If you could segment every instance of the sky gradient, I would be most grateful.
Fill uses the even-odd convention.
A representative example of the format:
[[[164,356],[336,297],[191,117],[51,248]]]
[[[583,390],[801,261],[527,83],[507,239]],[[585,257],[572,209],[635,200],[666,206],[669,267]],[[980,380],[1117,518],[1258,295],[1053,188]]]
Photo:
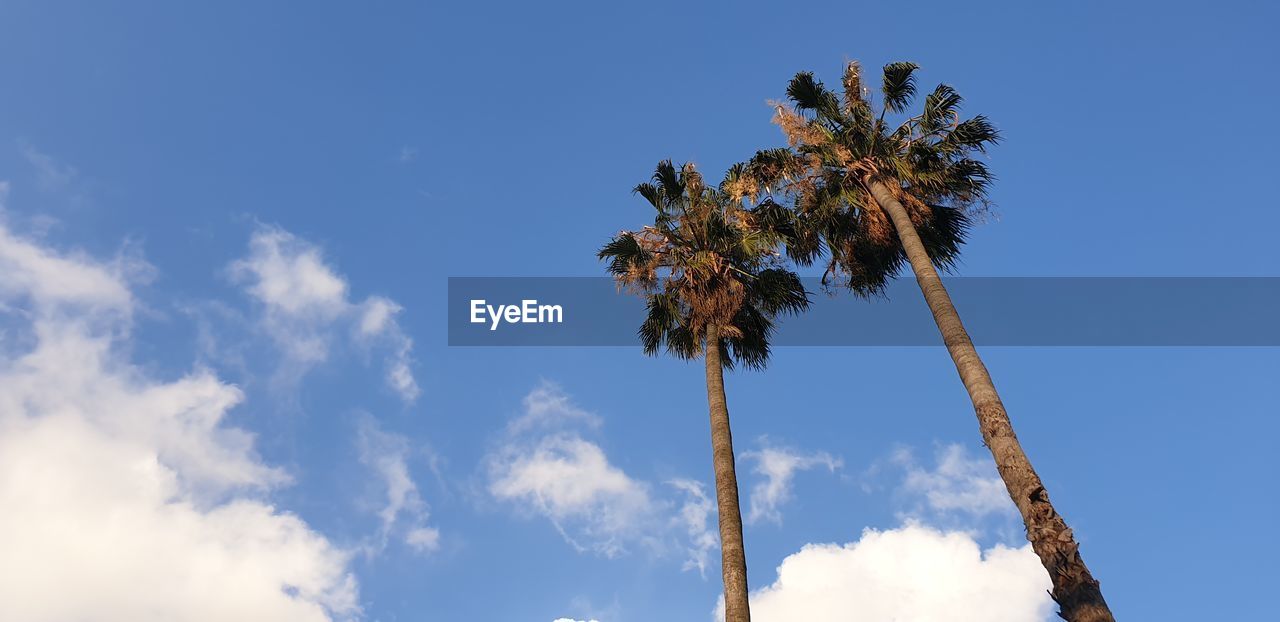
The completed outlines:
[[[1275,8],[1226,1],[1199,8],[1165,3],[1077,3],[1072,6],[832,3],[638,4],[217,3],[0,1],[0,529],[0,620],[290,620],[711,621],[720,591],[705,392],[700,364],[647,358],[636,348],[448,348],[446,286],[450,276],[602,276],[595,252],[616,231],[641,225],[650,212],[630,191],[661,159],[694,160],[710,177],[761,148],[784,143],[767,105],[801,69],[834,83],[844,62],[917,61],[923,90],[945,80],[966,97],[965,113],[989,115],[1005,138],[989,155],[996,212],[974,232],[957,273],[968,276],[1278,276],[1280,211],[1260,186],[1274,174],[1280,129],[1262,118],[1277,100]],[[739,458],[749,572],[757,619],[1049,621],[1048,587],[979,438],[969,402],[942,347],[779,347],[767,371],[731,373],[726,382]],[[1277,348],[981,348],[1023,442],[1120,620],[1262,620],[1274,611],[1277,438]]]

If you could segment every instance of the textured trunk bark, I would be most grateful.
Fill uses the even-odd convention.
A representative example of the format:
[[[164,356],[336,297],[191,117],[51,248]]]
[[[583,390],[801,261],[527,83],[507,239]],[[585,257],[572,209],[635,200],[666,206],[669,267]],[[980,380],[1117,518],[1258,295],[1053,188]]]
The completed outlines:
[[[734,455],[727,403],[724,388],[724,379],[718,328],[711,325],[706,332],[705,368],[715,477],[725,602],[725,622],[746,622],[750,620],[745,554]]]
[[[1071,622],[1115,622],[1095,580],[1082,559],[1072,532],[1050,502],[1043,484],[1018,441],[995,387],[922,243],[906,209],[881,182],[872,182],[869,188],[876,201],[889,215],[899,236],[923,294],[974,407],[984,441],[992,455],[1008,491],[1023,518],[1028,538],[1052,580],[1052,595],[1060,608],[1060,617]]]

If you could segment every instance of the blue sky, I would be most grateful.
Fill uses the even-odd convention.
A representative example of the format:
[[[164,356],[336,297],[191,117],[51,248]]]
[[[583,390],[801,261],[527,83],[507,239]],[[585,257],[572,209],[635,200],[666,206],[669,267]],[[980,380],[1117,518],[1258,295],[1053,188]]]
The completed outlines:
[[[1276,166],[1274,9],[1247,3],[957,7],[941,4],[472,4],[98,3],[9,1],[0,6],[0,178],[2,186],[0,456],[1,484],[0,551],[0,617],[31,620],[138,619],[136,606],[177,619],[533,620],[710,620],[719,592],[717,549],[706,547],[707,517],[695,491],[712,481],[701,367],[642,355],[637,348],[447,348],[446,277],[602,274],[593,252],[616,230],[639,225],[647,212],[628,191],[661,159],[694,160],[711,172],[782,140],[766,105],[800,69],[834,80],[848,58],[872,68],[900,58],[920,63],[922,85],[950,82],[1006,136],[990,156],[999,215],[973,233],[961,275],[1276,276],[1280,211],[1265,188]],[[999,496],[964,393],[942,348],[779,348],[767,373],[735,373],[727,382],[746,504],[749,575],[765,616],[800,615],[805,571],[847,582],[830,596],[927,617],[938,598],[895,596],[914,571],[874,562],[907,554],[966,577],[964,602],[1005,602],[1010,609],[980,619],[1047,620],[1039,579],[1027,566],[1018,523]],[[1120,619],[1262,619],[1275,579],[1276,380],[1280,355],[1274,348],[984,348],[983,353],[1023,440]],[[784,559],[797,573],[778,583]]]

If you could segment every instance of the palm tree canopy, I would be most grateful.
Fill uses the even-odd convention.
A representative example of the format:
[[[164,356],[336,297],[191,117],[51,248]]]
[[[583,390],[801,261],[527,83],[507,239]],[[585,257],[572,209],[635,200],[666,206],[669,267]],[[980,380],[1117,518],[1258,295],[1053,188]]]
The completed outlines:
[[[777,103],[773,121],[782,128],[790,147],[759,151],[747,165],[739,183],[731,188],[734,198],[768,196],[775,190],[791,199],[798,218],[786,245],[788,256],[806,266],[825,255],[829,258],[824,278],[837,277],[856,294],[871,295],[882,293],[887,283],[905,264],[905,254],[888,218],[870,195],[871,183],[882,182],[907,209],[934,264],[944,271],[954,266],[975,212],[986,208],[990,171],[975,156],[1000,139],[997,130],[984,115],[960,121],[961,96],[944,83],[925,96],[920,114],[905,117],[916,94],[915,63],[898,62],[885,65],[877,112],[857,62],[846,65],[839,97],[807,72],[797,73],[786,90],[790,104]]]
[[[779,314],[796,313],[808,307],[808,297],[797,275],[783,268],[778,248],[791,231],[793,220],[789,211],[769,199],[747,206],[724,189],[739,181],[746,167],[738,164],[729,171],[720,187],[709,187],[691,162],[677,168],[669,160],[659,163],[651,180],[634,188],[655,210],[653,224],[636,231],[621,231],[599,251],[598,257],[607,262],[607,270],[622,287],[647,298],[647,317],[638,331],[646,354],[655,355],[664,344],[669,353],[686,360],[700,356],[708,327],[715,326],[723,346],[725,367],[732,367],[735,360],[750,368],[761,368],[767,361],[774,320]]]

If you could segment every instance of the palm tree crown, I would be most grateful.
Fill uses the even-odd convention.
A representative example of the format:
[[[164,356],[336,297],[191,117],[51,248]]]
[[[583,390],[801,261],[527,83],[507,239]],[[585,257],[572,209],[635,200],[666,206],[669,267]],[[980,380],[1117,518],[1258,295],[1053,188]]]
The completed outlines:
[[[884,120],[889,114],[900,115],[907,109],[915,92],[913,63],[895,63],[885,66],[879,114],[872,109],[857,63],[848,64],[843,78],[844,96],[839,99],[808,73],[797,74],[786,91],[794,106],[778,105],[775,122],[781,126],[792,148],[759,152],[731,190],[732,195],[753,196],[777,186],[794,199],[796,219],[786,248],[799,263],[810,263],[826,249],[830,259],[825,276],[842,275],[851,291],[865,296],[879,293],[904,264],[909,264],[972,404],[984,442],[1026,527],[1027,536],[1052,581],[1051,595],[1060,606],[1059,616],[1071,622],[1115,622],[1099,586],[1080,554],[1073,532],[1049,499],[1045,486],[1022,447],[994,384],[937,272],[954,264],[975,208],[985,207],[991,175],[983,163],[972,157],[999,139],[993,125],[982,115],[961,122],[958,111],[962,98],[949,86],[941,85],[925,98],[923,111],[894,126]]]
[[[720,187],[709,187],[691,162],[677,169],[670,161],[659,162],[651,181],[637,185],[634,191],[646,199],[656,211],[653,225],[619,233],[599,251],[599,257],[608,261],[607,270],[621,286],[647,297],[647,317],[638,331],[646,353],[655,355],[662,345],[675,356],[687,359],[700,355],[708,328],[714,326],[727,354],[723,357],[725,367],[732,367],[735,360],[750,368],[760,368],[766,363],[776,315],[798,312],[808,307],[808,297],[796,274],[781,268],[777,249],[789,231],[789,213],[769,199],[747,208],[722,188],[737,183],[745,167],[733,166]]]
[[[915,63],[895,62],[884,67],[879,111],[875,110],[857,63],[850,62],[843,73],[843,96],[838,96],[807,72],[797,73],[786,90],[791,106],[777,103],[774,122],[781,127],[791,147],[758,152],[731,191],[734,196],[756,198],[775,189],[793,198],[798,218],[793,236],[787,240],[787,254],[806,266],[828,251],[829,259],[824,279],[836,277],[858,295],[879,294],[904,265],[906,256],[889,219],[871,195],[871,184],[881,181],[907,209],[935,267],[946,270],[955,264],[975,211],[986,207],[990,172],[974,155],[999,140],[998,132],[984,115],[960,121],[961,96],[951,87],[942,83],[926,96],[921,113],[902,119],[916,94]]]

